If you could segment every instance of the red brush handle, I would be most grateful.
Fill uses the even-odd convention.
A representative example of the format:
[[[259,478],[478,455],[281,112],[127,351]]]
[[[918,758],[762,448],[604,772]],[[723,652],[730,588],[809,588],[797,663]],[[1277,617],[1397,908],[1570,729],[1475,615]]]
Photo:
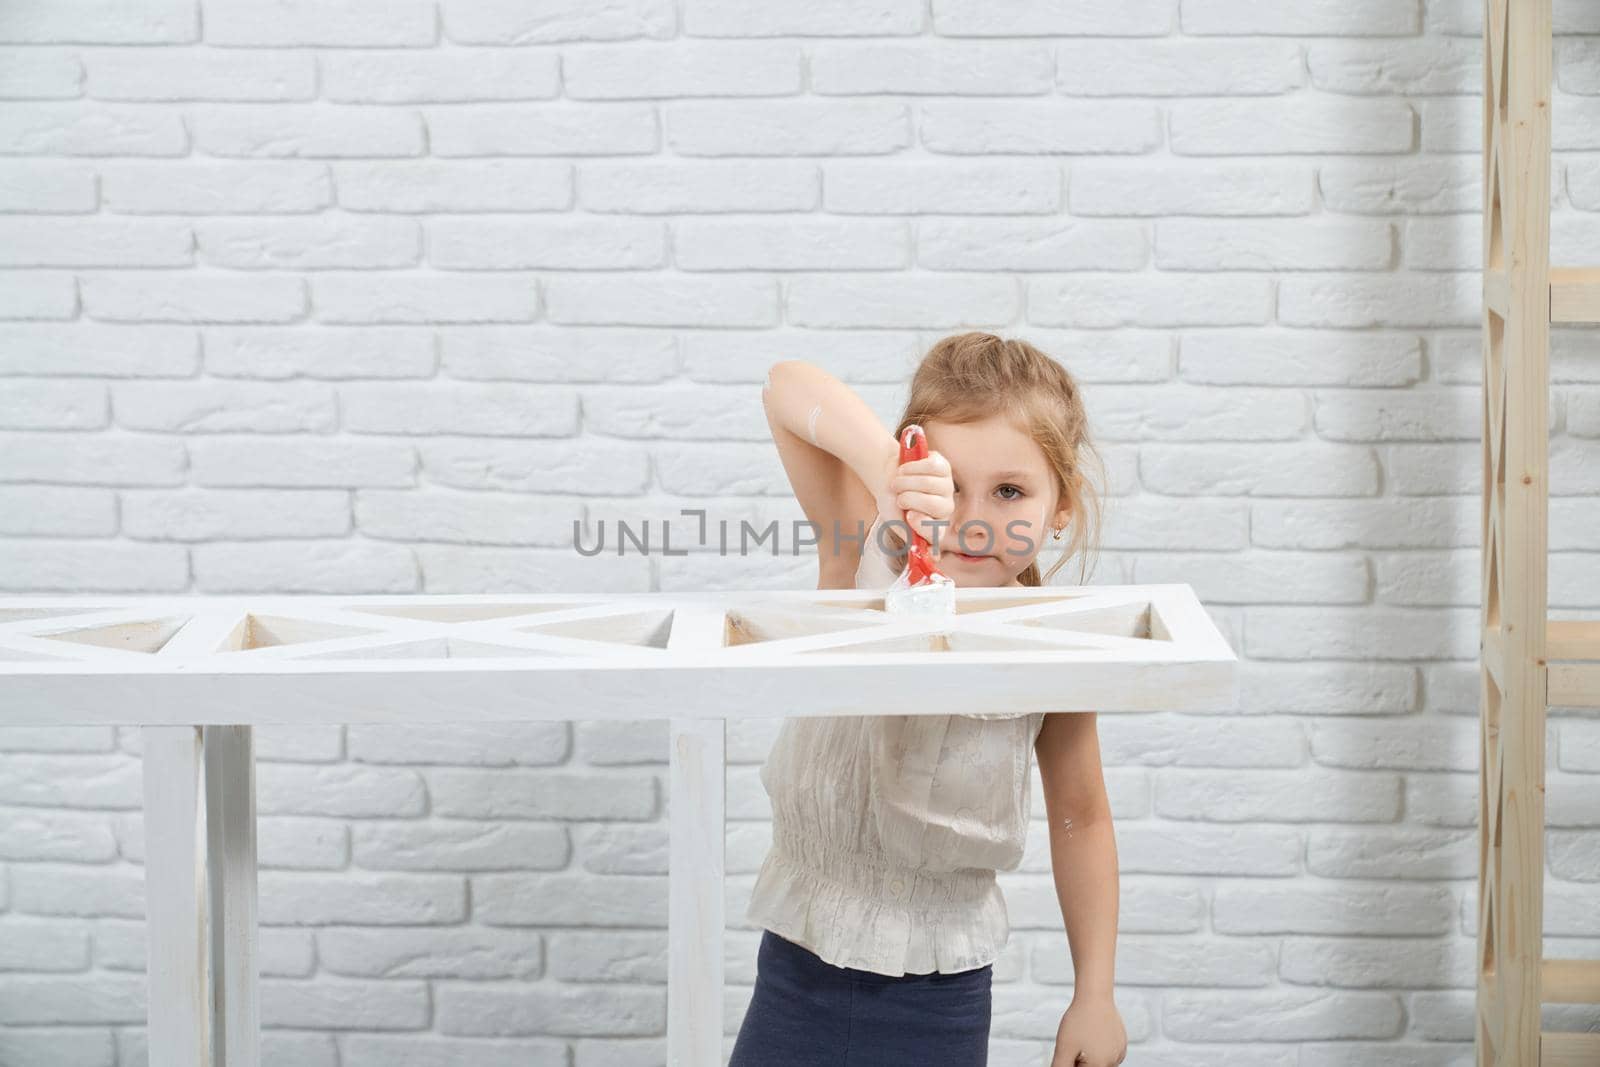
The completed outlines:
[[[929,543],[916,529],[911,529],[911,545],[908,555],[909,584],[915,586],[931,580],[932,576],[940,573],[933,559]],[[902,432],[900,440],[900,464],[928,457],[928,448],[925,433],[919,425],[911,424]],[[907,517],[908,528],[912,525]]]

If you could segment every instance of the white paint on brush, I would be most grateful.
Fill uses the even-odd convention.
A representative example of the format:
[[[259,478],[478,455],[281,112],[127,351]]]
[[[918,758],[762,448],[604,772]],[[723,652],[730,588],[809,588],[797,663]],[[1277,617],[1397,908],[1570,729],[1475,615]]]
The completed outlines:
[[[904,573],[885,593],[885,613],[892,615],[902,615],[935,616],[955,614],[956,601],[955,582],[940,572],[927,582],[913,586],[906,583]]]
[[[820,403],[812,408],[809,414],[807,428],[809,438],[812,444],[819,447],[816,432],[816,423],[822,409]]]

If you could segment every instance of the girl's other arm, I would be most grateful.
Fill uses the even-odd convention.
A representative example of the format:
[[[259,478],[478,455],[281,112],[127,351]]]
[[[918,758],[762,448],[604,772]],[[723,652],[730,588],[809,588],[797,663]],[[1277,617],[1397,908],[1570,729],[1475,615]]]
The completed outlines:
[[[784,467],[801,508],[816,530],[819,557],[819,588],[852,588],[861,553],[860,536],[865,532],[898,467],[899,443],[858,395],[837,378],[805,360],[784,360],[772,365],[762,395],[765,412]]]
[[[1074,997],[1059,1027],[1053,1067],[1070,1067],[1079,1055],[1091,1066],[1120,1063],[1126,1049],[1126,1032],[1113,1000],[1115,946],[1118,926],[1119,878],[1115,837],[1103,777],[1096,714],[1092,712],[1048,713],[1035,744],[1047,814],[1054,880],[1067,932],[1074,971]]]

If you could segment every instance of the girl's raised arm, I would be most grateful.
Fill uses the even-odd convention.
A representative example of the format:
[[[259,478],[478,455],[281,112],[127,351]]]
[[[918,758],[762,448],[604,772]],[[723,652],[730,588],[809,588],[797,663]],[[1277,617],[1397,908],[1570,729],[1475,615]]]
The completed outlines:
[[[815,365],[799,360],[783,360],[772,365],[762,392],[763,404],[779,455],[802,510],[817,532],[820,588],[852,588],[861,553],[860,538],[885,503],[890,481],[899,467],[899,443],[861,398],[840,380]]]

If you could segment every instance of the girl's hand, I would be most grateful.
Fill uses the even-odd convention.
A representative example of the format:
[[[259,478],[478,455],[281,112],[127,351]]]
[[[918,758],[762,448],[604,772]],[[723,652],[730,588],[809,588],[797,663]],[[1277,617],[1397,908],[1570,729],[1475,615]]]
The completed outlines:
[[[1084,996],[1075,995],[1059,1025],[1051,1067],[1112,1067],[1123,1062],[1127,1047],[1125,1027],[1110,995]]]
[[[879,514],[885,521],[898,520],[909,525],[928,541],[935,557],[940,553],[940,537],[949,531],[949,523],[954,512],[954,488],[950,465],[941,453],[930,449],[927,458],[900,464],[898,446],[890,457],[883,482],[885,486],[878,499]],[[932,524],[935,520],[943,524],[935,528]],[[902,528],[898,531],[905,537],[907,531]]]

